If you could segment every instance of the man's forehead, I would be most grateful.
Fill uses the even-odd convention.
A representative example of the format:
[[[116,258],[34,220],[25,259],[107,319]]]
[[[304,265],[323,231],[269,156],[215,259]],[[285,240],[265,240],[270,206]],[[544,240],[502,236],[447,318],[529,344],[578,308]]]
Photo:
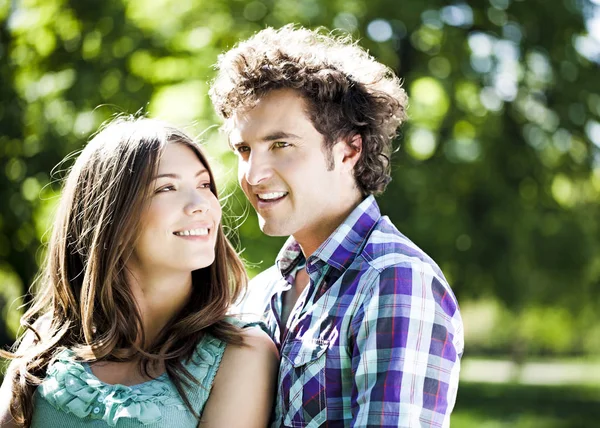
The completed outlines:
[[[269,137],[275,135],[283,136],[297,134],[300,126],[301,117],[296,116],[289,114],[279,114],[269,115],[261,114],[259,115],[241,115],[232,119],[231,126],[228,133],[230,140],[240,140],[252,139],[257,140],[274,139]]]
[[[237,112],[230,120],[230,124],[229,129],[228,136],[230,143],[234,144],[232,143],[243,141],[249,137],[249,135],[256,134],[260,124],[258,121],[252,120],[252,117],[246,113],[242,112]]]
[[[307,101],[303,95],[298,91],[294,89],[285,88],[281,88],[269,91],[239,106],[232,114],[231,119],[236,120],[242,120],[245,118],[259,114],[265,111],[274,110],[279,113],[281,107],[291,108],[300,112],[306,112]]]
[[[288,89],[277,89],[267,93],[252,104],[239,109],[232,115],[228,129],[229,140],[232,145],[240,142],[263,141],[272,141],[277,139],[292,138],[302,135],[313,128],[312,123],[309,118],[306,109],[306,101],[296,90]]]

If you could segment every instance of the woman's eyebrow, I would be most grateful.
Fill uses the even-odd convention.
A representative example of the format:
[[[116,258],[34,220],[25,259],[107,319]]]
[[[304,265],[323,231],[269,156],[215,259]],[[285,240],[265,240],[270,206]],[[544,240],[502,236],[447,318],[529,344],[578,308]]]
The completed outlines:
[[[164,174],[159,174],[152,178],[155,180],[161,178],[171,178],[180,180],[182,178],[181,175],[174,173],[162,173]],[[208,170],[204,168],[200,170],[195,174],[195,178],[203,174],[208,174]]]

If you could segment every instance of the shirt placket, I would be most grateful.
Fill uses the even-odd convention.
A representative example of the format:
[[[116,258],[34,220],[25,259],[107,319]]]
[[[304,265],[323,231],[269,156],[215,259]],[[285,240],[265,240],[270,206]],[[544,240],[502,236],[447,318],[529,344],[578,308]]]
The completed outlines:
[[[272,319],[273,325],[272,333],[272,337],[280,348],[282,344],[281,337],[282,325],[281,321],[282,307],[282,296],[285,291],[290,289],[290,285],[285,279],[281,279],[284,283],[280,289],[276,293],[272,295],[270,302],[270,308],[269,315],[267,319]]]
[[[303,315],[311,309],[313,305],[317,290],[322,284],[323,280],[326,276],[329,266],[325,264],[325,267],[321,269],[316,269],[309,273],[310,282],[308,286],[303,290],[294,306],[289,318],[288,323],[289,329],[286,325],[286,330],[281,344],[283,348],[283,344],[289,339],[291,332],[296,332]],[[310,320],[308,322],[310,325]]]

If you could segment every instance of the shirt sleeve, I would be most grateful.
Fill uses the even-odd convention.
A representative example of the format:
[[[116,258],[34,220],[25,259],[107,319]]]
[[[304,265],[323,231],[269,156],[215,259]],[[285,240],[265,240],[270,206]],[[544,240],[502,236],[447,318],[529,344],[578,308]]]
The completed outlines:
[[[423,263],[417,263],[406,266],[387,267],[365,290],[365,298],[351,324],[352,369],[355,376],[351,400],[354,427],[449,427],[450,417],[456,398],[461,358],[464,344],[462,324],[456,300],[446,281],[438,276],[430,265]]]
[[[248,287],[230,308],[229,313],[232,315],[236,315],[245,321],[249,322],[263,320],[265,315],[270,308],[270,302],[272,295],[276,292],[279,280],[281,280],[281,275],[274,266],[258,275],[248,283]]]

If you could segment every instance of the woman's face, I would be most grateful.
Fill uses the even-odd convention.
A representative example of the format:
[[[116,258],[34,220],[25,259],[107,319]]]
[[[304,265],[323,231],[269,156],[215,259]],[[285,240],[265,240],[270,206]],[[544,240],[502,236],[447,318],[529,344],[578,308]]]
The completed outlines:
[[[218,200],[211,190],[211,178],[208,171],[192,149],[183,144],[171,143],[166,146],[160,159],[157,173],[151,183],[151,199],[147,208],[143,213],[138,224],[139,231],[131,262],[142,272],[156,274],[189,272],[211,265],[215,258],[215,246],[218,228],[221,218],[221,208]]]

